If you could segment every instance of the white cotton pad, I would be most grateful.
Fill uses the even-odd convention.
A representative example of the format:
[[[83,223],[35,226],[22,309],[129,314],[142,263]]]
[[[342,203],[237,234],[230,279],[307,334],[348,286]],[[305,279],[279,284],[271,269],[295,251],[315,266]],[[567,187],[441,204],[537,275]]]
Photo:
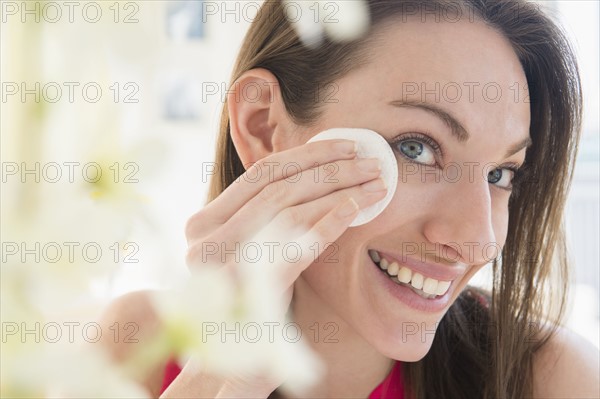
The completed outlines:
[[[382,170],[380,176],[385,182],[387,186],[387,194],[383,199],[372,205],[364,209],[360,210],[358,215],[350,225],[350,227],[357,226],[370,222],[382,212],[390,202],[394,195],[396,190],[398,177],[398,168],[396,158],[394,153],[387,141],[380,135],[374,131],[368,129],[354,128],[334,128],[319,133],[307,141],[310,142],[333,139],[346,139],[355,141],[358,147],[357,154],[357,158],[380,158]]]

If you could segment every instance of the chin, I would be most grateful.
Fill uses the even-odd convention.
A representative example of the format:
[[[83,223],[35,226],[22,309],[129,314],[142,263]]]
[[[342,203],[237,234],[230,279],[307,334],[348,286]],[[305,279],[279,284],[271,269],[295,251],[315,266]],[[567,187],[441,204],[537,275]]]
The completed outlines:
[[[419,361],[425,357],[431,348],[431,345],[427,345],[421,344],[416,347],[406,348],[406,350],[400,351],[394,356],[389,356],[392,358],[399,361],[406,362],[415,362]]]
[[[430,351],[435,334],[433,331],[428,332],[425,336],[421,336],[421,334],[404,331],[402,334],[397,334],[386,339],[380,340],[373,345],[382,355],[395,360],[406,362],[416,362],[422,359]]]

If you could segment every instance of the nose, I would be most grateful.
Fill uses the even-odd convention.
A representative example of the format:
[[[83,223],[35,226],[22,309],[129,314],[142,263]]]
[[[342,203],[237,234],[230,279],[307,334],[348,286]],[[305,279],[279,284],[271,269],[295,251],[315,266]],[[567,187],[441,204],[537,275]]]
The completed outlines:
[[[472,176],[462,176],[458,181],[448,182],[439,182],[444,187],[436,194],[439,196],[435,202],[438,206],[430,213],[431,217],[426,222],[424,226],[424,234],[427,240],[436,245],[441,252],[441,256],[449,260],[464,263],[468,265],[482,265],[487,263],[500,253],[500,248],[496,242],[492,221],[492,207],[489,184],[485,179]],[[476,172],[475,176],[482,176]]]

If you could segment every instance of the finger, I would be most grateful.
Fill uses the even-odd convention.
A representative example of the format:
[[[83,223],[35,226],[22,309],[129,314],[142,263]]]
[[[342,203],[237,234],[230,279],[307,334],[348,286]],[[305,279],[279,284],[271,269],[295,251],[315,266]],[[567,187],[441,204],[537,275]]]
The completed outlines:
[[[278,226],[280,229],[285,231],[300,227],[304,233],[309,230],[322,218],[330,211],[348,198],[353,198],[357,203],[360,209],[363,209],[374,204],[384,198],[387,192],[383,179],[379,178],[362,184],[339,190],[309,202],[286,208],[279,213],[275,218],[272,223]]]
[[[308,172],[300,173],[289,179],[280,180],[267,186],[231,217],[228,223],[224,227],[235,239],[239,240],[252,235],[275,218],[284,209],[312,201],[336,191],[366,183],[379,177],[380,173],[380,161],[376,159],[356,159],[352,160],[335,161],[337,171],[334,179],[326,180],[321,178],[319,182],[315,182],[314,173]]]
[[[238,228],[234,225],[227,224],[218,228],[210,237],[198,240],[189,246],[187,259],[189,267],[200,267],[207,264],[215,264],[231,262],[238,263],[248,259],[247,250],[254,250],[250,246],[264,246],[267,242],[274,246],[277,242],[281,247],[305,234],[323,217],[330,211],[349,198],[353,198],[362,210],[385,197],[386,192],[385,183],[379,178],[363,184],[337,191],[307,203],[285,209],[273,220],[258,232],[250,236],[243,237]],[[262,241],[258,241],[257,237],[261,237]]]
[[[193,235],[199,230],[204,230],[214,225],[223,224],[246,203],[270,183],[284,179],[301,171],[305,171],[319,165],[330,163],[337,160],[350,159],[354,158],[356,154],[356,145],[354,141],[348,140],[325,140],[317,142],[309,143],[286,150],[272,154],[254,164],[228,187],[214,200],[205,206],[192,221],[186,231]]]
[[[306,235],[297,240],[302,250],[302,261],[293,263],[289,263],[288,267],[281,268],[282,274],[283,286],[288,287],[292,285],[303,271],[314,262],[315,259],[325,250],[326,246],[336,241],[347,229],[358,213],[359,207],[354,199],[348,198],[320,219]]]

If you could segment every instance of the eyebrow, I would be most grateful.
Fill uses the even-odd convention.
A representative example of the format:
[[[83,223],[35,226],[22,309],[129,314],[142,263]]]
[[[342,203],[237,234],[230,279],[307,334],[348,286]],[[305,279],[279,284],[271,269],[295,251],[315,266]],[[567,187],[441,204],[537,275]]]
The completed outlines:
[[[455,137],[460,143],[464,143],[470,139],[470,135],[461,123],[449,112],[433,104],[422,102],[397,100],[390,102],[390,105],[403,108],[416,108],[424,110],[434,115],[443,121],[450,129],[453,137]],[[533,144],[531,139],[528,135],[526,138],[511,146],[506,153],[505,158],[510,157],[524,148],[530,147]]]

